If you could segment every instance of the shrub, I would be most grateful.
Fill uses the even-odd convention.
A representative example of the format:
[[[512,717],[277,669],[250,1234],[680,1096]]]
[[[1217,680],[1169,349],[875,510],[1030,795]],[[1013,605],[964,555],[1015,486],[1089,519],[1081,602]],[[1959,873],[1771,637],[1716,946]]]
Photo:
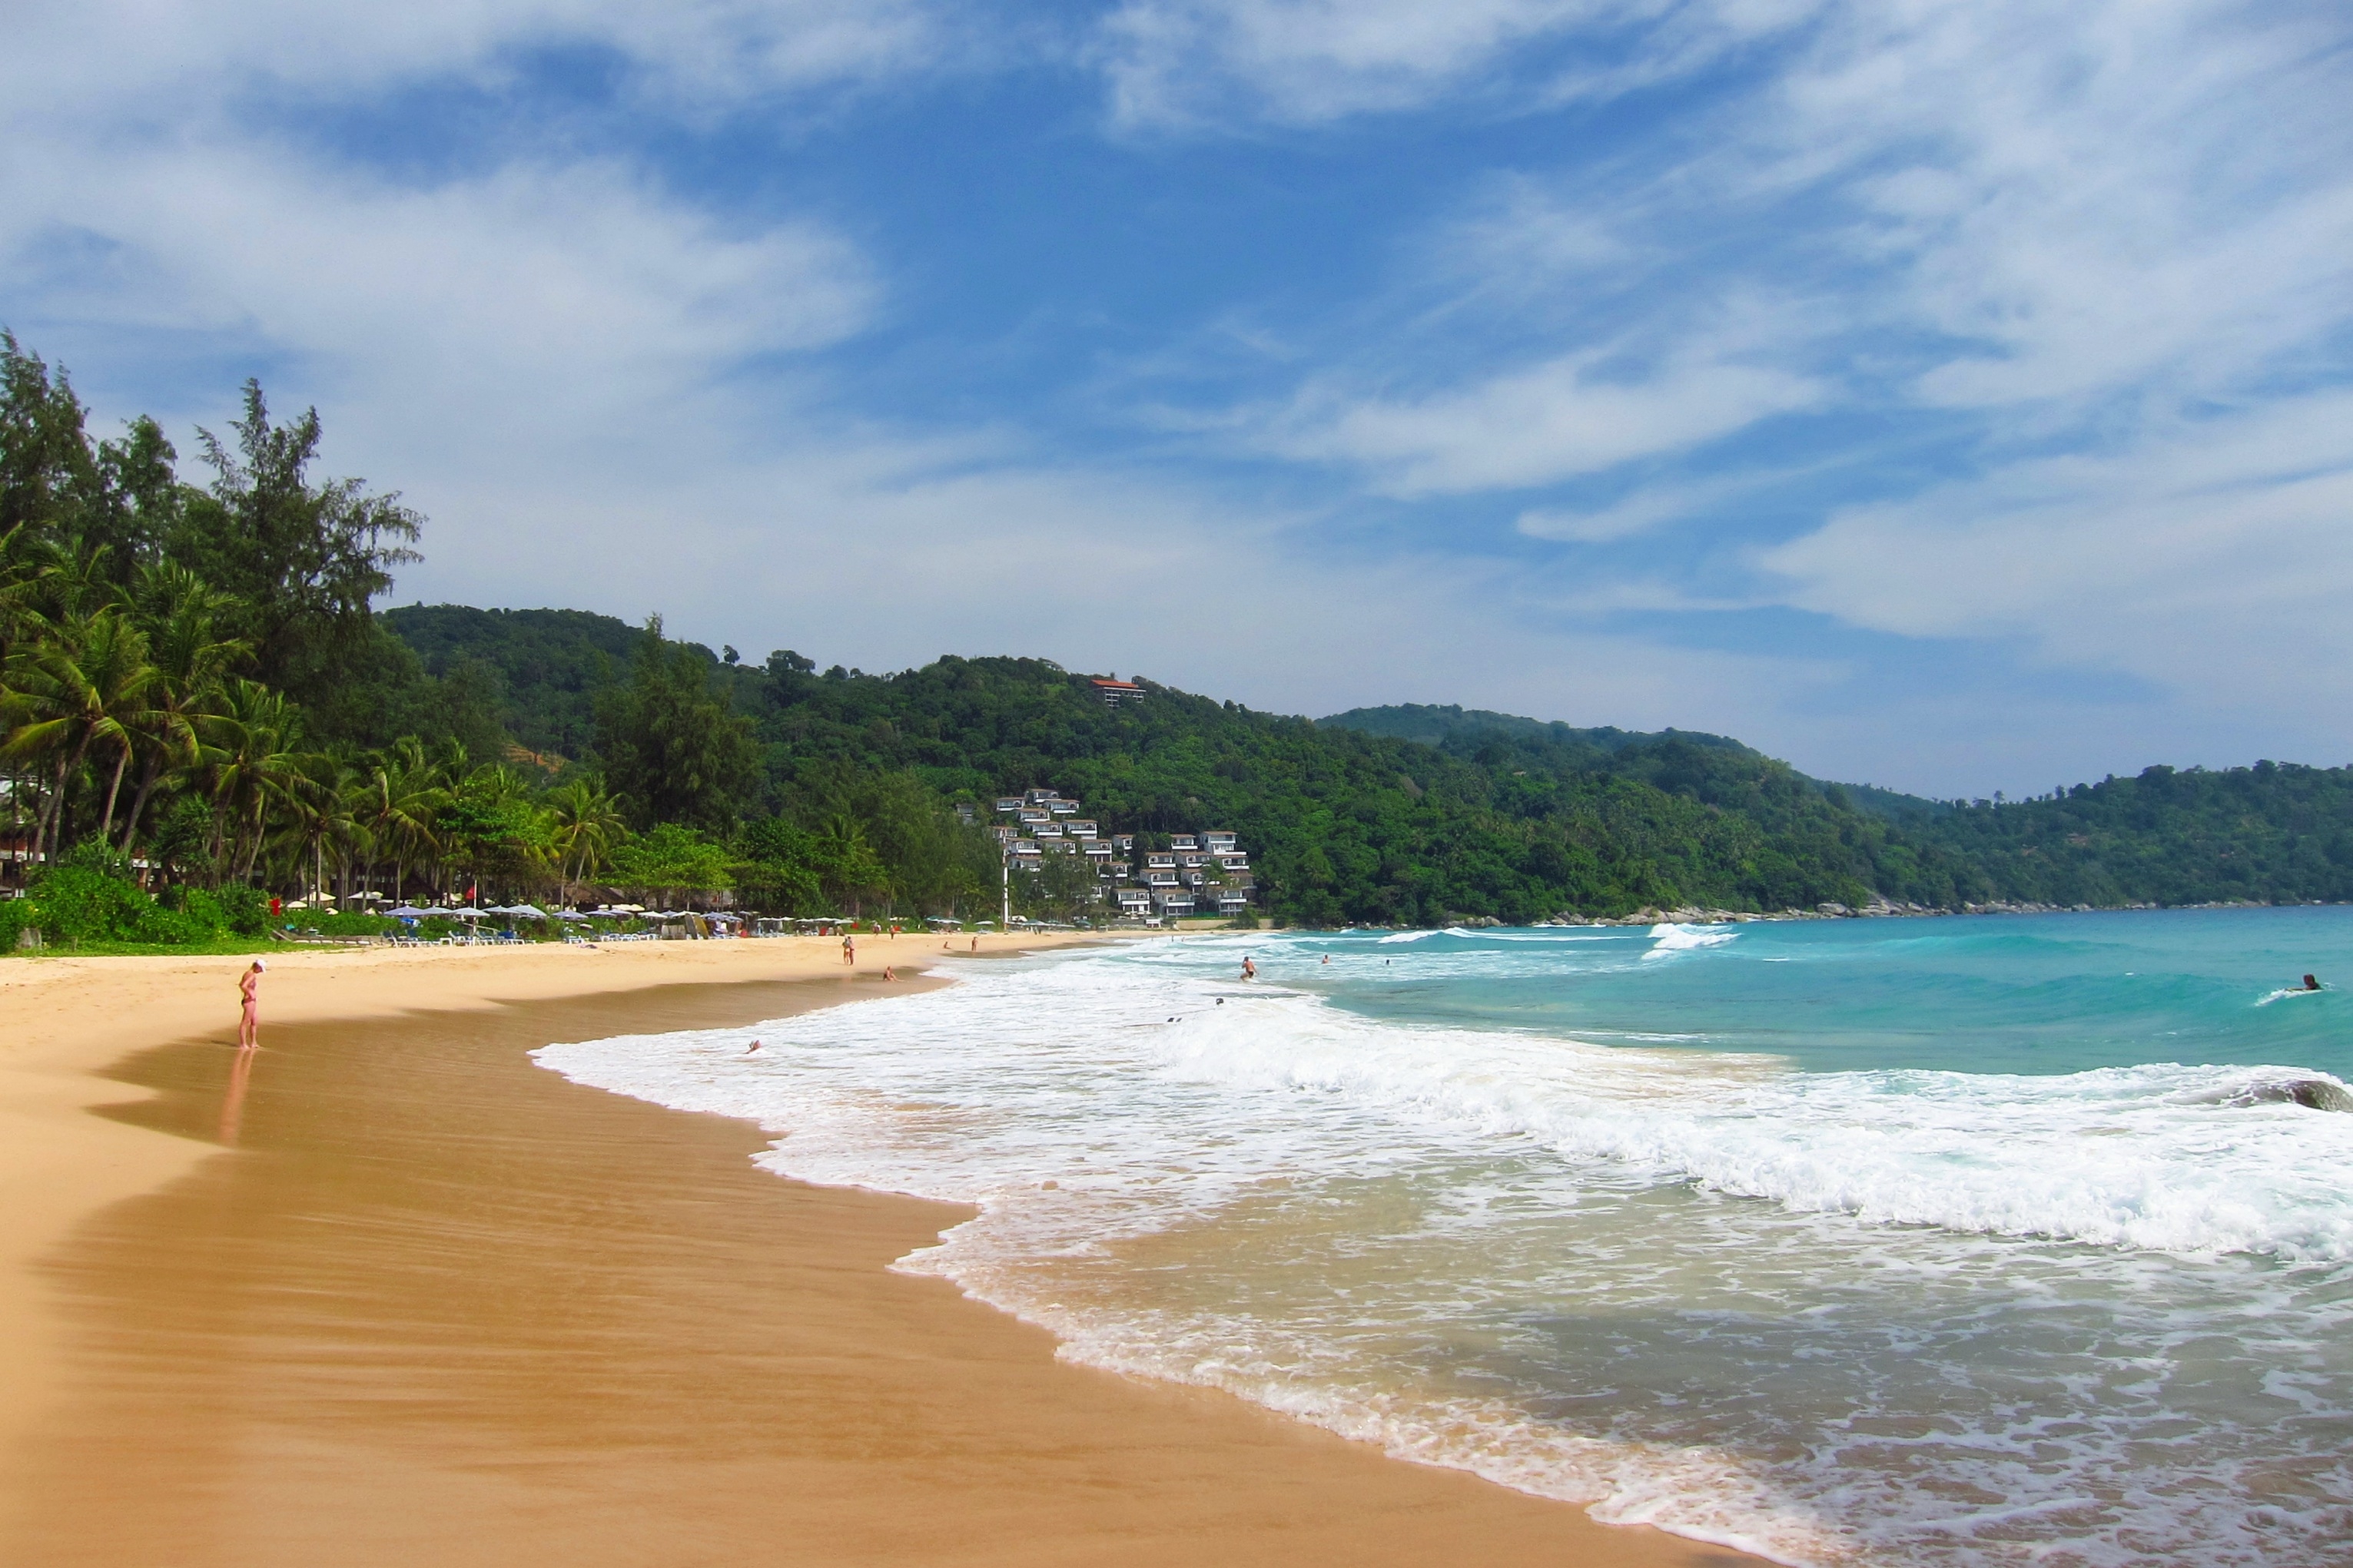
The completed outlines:
[[[220,934],[216,925],[192,908],[173,909],[153,904],[138,917],[131,941],[166,945],[195,945],[213,942]]]
[[[37,869],[31,882],[30,900],[35,906],[37,921],[48,942],[75,945],[94,942],[123,942],[145,940],[138,934],[142,918],[155,910],[154,900],[132,882],[79,863],[70,855],[57,864]]]
[[[395,922],[384,918],[358,911],[345,912],[331,910],[297,910],[285,916],[285,923],[293,928],[327,936],[368,936],[384,934]]]
[[[232,883],[222,886],[212,894],[221,912],[221,923],[232,933],[246,936],[258,936],[266,933],[269,919],[269,899],[261,889],[248,885]]]

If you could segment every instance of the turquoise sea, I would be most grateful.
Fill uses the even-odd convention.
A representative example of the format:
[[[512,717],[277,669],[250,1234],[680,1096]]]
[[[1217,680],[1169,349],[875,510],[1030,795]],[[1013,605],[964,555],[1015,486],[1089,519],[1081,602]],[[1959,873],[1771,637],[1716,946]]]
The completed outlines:
[[[1681,926],[1259,935],[1155,941],[1016,962],[958,963],[959,986],[767,1025],[551,1046],[541,1061],[574,1079],[681,1108],[758,1118],[777,1135],[763,1162],[782,1174],[972,1202],[980,1215],[902,1263],[1054,1329],[1076,1360],[1227,1390],[1425,1461],[1800,1563],[2338,1564],[2353,1556],[2353,993],[2298,990],[2304,973],[2353,984],[2353,909],[2321,908]]]

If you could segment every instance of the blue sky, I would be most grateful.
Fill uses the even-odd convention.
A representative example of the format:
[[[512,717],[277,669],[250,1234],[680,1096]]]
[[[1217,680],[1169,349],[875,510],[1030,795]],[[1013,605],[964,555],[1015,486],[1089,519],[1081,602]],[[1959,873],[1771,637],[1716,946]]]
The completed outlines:
[[[1733,732],[1816,773],[1945,795],[2023,793],[2153,763],[2353,762],[2353,16],[2341,5],[1774,0],[1152,0],[1022,7],[841,0],[433,0],[332,13],[277,0],[205,7],[93,0],[12,11],[0,89],[0,321],[71,372],[103,424],[151,410],[181,437],[227,420],[244,376],[326,418],[331,468],[402,489],[432,521],[398,597],[662,614],[686,636],[879,669],[953,653],[1024,652],[1309,714],[1381,700],[1455,701],[1583,722]]]

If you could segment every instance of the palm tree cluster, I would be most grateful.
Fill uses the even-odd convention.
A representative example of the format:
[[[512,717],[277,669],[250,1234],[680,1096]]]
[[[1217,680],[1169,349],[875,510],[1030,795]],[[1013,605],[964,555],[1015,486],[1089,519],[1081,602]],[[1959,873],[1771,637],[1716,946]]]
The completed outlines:
[[[68,381],[0,332],[0,785],[19,863],[39,867],[84,844],[142,866],[159,880],[212,886],[233,882],[308,893],[457,889],[470,883],[521,893],[571,889],[594,876],[628,835],[618,801],[592,777],[556,784],[496,758],[478,760],[454,737],[364,745],[319,717],[368,706],[368,694],[345,673],[380,656],[384,637],[368,606],[406,560],[421,520],[389,496],[369,496],[356,481],[310,479],[320,433],[316,415],[273,425],[258,384],[248,383],[234,448],[205,432],[211,486],[185,485],[172,473],[173,449],[152,421],[134,420],[121,441],[92,441]]]
[[[17,552],[16,534],[0,541],[0,755],[14,834],[34,864],[92,837],[175,880],[249,882],[307,892],[456,889],[469,879],[518,891],[570,888],[593,877],[626,833],[617,801],[594,779],[576,778],[550,789],[502,761],[476,762],[453,740],[433,749],[411,736],[377,750],[312,741],[302,708],[247,674],[252,646],[231,632],[235,605],[185,567],[168,561],[143,563],[121,582],[107,574],[106,549],[42,539]]]

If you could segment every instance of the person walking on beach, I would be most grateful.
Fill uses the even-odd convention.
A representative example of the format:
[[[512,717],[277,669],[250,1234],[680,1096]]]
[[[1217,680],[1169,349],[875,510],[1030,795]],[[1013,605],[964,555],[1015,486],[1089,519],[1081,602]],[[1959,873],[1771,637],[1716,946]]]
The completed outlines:
[[[258,987],[267,964],[258,958],[241,977],[238,985],[241,1001],[241,1016],[238,1032],[238,1046],[241,1050],[250,1050],[258,1047],[258,1028],[259,1017]]]
[[[842,940],[842,952],[844,966],[855,966],[855,947],[854,933],[846,929]]]

